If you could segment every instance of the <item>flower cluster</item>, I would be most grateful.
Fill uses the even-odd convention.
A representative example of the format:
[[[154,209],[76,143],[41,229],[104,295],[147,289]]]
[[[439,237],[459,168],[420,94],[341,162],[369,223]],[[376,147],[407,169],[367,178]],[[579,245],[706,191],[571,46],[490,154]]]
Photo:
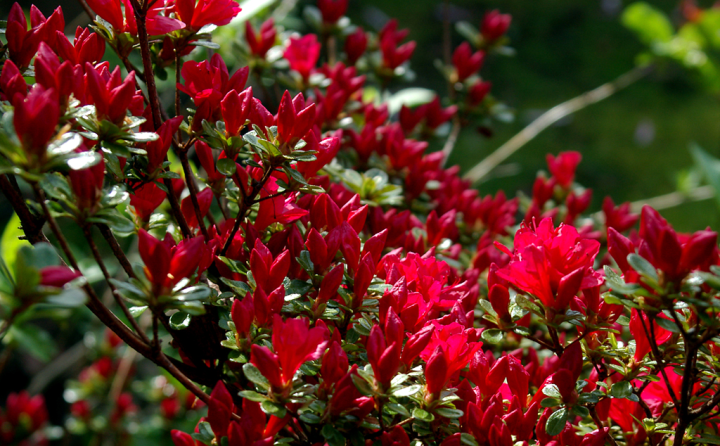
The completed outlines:
[[[13,186],[4,187],[34,248],[25,246],[4,278],[1,300],[11,302],[9,321],[34,304],[85,305],[113,332],[108,352],[80,374],[71,408],[78,431],[91,428],[98,397],[121,370],[114,351],[121,341],[162,368],[187,389],[181,393],[166,381],[155,381],[156,402],[165,421],[204,403],[208,408],[193,434],[173,430],[174,445],[368,444],[473,446],[642,444],[646,439],[703,442],[717,437],[718,361],[720,258],[715,231],[679,234],[651,207],[636,216],[629,205],[604,201],[601,214],[587,215],[593,192],[574,182],[581,154],[569,151],[547,157],[548,171],[536,177],[531,198],[508,198],[503,192],[483,196],[461,177],[459,166],[446,167],[447,151],[428,152],[429,142],[490,117],[498,104],[480,70],[506,43],[510,17],[491,10],[443,68],[452,94],[447,99],[435,94],[391,108],[377,93],[404,79],[416,45],[393,18],[375,36],[349,24],[346,0],[321,0],[305,14],[318,33],[302,35],[281,28],[270,18],[261,23],[245,22],[241,67],[229,67],[221,50],[199,62],[215,26],[230,26],[241,8],[232,0],[87,1],[96,15],[92,27],[77,29],[73,43],[63,33],[64,21],[60,7],[47,19],[33,6],[29,30],[19,4],[12,7],[7,29],[8,47],[0,76],[3,123],[0,133],[0,171],[29,185],[35,195],[31,211]],[[46,419],[40,400],[14,395],[0,414],[2,439],[16,443],[37,431]],[[80,275],[79,250],[67,243],[57,220],[78,226],[115,304],[111,308]],[[120,387],[112,394],[110,424],[114,429],[137,410],[134,398]],[[174,113],[162,103],[155,77],[175,69]],[[37,214],[47,223],[68,266],[48,263],[56,254],[35,226]],[[100,235],[120,266],[109,268],[98,247]],[[105,44],[118,55],[128,72],[103,60]],[[137,51],[143,62],[142,71],[131,64]]]

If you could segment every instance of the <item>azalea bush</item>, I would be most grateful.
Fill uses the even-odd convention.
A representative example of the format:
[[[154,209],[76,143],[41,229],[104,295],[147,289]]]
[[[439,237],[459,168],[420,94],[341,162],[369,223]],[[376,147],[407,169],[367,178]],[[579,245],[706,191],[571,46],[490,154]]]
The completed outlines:
[[[90,363],[65,387],[71,415],[62,430],[50,428],[43,396],[13,392],[0,412],[0,438],[5,445],[43,444],[62,435],[83,442],[131,444],[134,435],[154,429],[177,446],[302,444],[353,445],[566,445],[571,446],[720,444],[720,252],[712,229],[681,235],[653,208],[634,209],[605,197],[601,212],[589,214],[592,192],[575,179],[580,153],[548,154],[547,171],[538,174],[530,195],[481,195],[455,166],[444,165],[462,128],[486,128],[507,116],[508,108],[491,94],[491,82],[479,75],[485,61],[508,53],[510,16],[489,10],[480,24],[458,23],[463,41],[438,65],[449,86],[447,95],[397,87],[415,76],[408,62],[417,48],[395,19],[377,33],[365,31],[345,17],[347,0],[323,0],[304,9],[306,35],[295,32],[298,20],[273,21],[271,4],[238,4],[232,0],[89,0],[81,2],[94,22],[67,38],[61,7],[47,17],[33,6],[28,17],[15,3],[6,22],[0,78],[0,186],[16,215],[6,229],[0,271],[0,332],[6,348],[44,350],[43,321],[68,319],[86,307],[103,330],[91,329]],[[661,20],[645,6],[636,4],[626,18],[645,14],[650,24]],[[679,58],[660,51],[656,58]]]

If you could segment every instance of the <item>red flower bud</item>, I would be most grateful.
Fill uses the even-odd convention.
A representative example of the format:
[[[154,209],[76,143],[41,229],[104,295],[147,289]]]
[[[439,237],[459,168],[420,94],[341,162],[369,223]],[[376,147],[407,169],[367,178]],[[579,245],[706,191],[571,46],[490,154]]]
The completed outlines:
[[[481,33],[484,39],[490,42],[497,40],[505,34],[511,22],[511,16],[508,14],[502,14],[497,10],[492,10],[484,15],[481,25]]]
[[[367,35],[361,27],[357,27],[356,31],[346,37],[344,47],[347,58],[348,65],[355,65],[359,58],[364,54],[367,47]]]

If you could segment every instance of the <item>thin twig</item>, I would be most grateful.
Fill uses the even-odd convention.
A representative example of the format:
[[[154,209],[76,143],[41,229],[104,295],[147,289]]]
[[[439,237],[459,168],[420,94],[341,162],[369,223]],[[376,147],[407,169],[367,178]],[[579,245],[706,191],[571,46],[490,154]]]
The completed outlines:
[[[20,220],[24,234],[28,241],[33,244],[40,242],[48,242],[42,233],[42,227],[44,222],[31,214],[22,196],[19,191],[8,177],[7,175],[0,175],[0,188],[10,203],[14,211]]]
[[[462,127],[460,118],[456,114],[453,119],[453,124],[452,129],[442,149],[443,157],[443,166],[446,165],[456,144],[459,135]]]
[[[94,13],[85,0],[78,0],[78,2],[81,6],[90,19],[90,20],[94,20],[95,15]]]
[[[167,196],[171,206],[171,211],[180,228],[182,233],[185,238],[193,238],[193,233],[183,215],[180,206],[173,190],[172,180],[168,178],[164,178],[163,182],[165,186],[168,191]]]
[[[245,196],[239,203],[239,208],[234,225],[221,251],[220,255],[225,255],[225,254],[231,245],[235,235],[244,221],[246,214],[255,202],[256,197],[265,185],[275,168],[273,165],[270,165],[260,181],[254,184],[249,195]],[[240,190],[244,192],[244,185],[241,185]]]
[[[131,265],[119,243],[112,232],[107,225],[101,224],[96,224],[98,228],[110,247],[113,253],[118,260],[123,269],[130,278],[135,278],[135,275]]]
[[[159,128],[162,122],[160,111],[160,104],[154,77],[153,74],[152,61],[150,53],[146,23],[146,17],[147,11],[142,8],[135,0],[131,0],[136,20],[141,53],[143,64],[143,72],[147,74],[145,78],[152,115],[153,124],[155,129]]]
[[[601,101],[648,75],[654,69],[653,65],[636,67],[614,80],[582,94],[574,98],[555,106],[543,114],[466,173],[463,178],[475,183],[481,180],[502,162],[534,138],[541,132],[561,119],[586,107]]]
[[[186,181],[190,194],[191,201],[198,224],[202,233],[206,240],[210,240],[210,239],[199,204],[197,187],[192,169],[190,167],[187,155],[187,150],[179,150],[179,155]]]
[[[111,280],[112,279],[93,239],[89,225],[83,228],[83,232],[93,255],[101,271],[116,302],[130,323],[137,334],[147,343],[149,341],[143,330],[142,330],[133,316],[129,311],[121,295]]]

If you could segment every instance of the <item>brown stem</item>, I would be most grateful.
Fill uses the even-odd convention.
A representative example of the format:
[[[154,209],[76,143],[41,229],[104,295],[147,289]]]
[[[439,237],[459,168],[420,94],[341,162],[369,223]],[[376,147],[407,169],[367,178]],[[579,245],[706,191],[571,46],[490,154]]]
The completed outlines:
[[[221,251],[220,255],[224,256],[231,245],[234,237],[240,227],[246,216],[246,213],[255,202],[255,198],[262,189],[274,170],[274,166],[270,165],[260,181],[254,184],[251,191],[239,204],[239,208],[234,225]],[[241,185],[240,190],[244,191],[244,185]]]
[[[90,226],[84,226],[83,231],[86,239],[91,249],[93,255],[104,276],[107,283],[116,302],[123,312],[135,331],[146,343],[149,341],[144,332],[140,327],[135,319],[129,311],[122,297],[115,286],[111,281],[111,277],[95,243],[93,239]]]
[[[681,388],[681,399],[680,406],[677,407],[678,413],[678,423],[675,432],[675,437],[673,443],[674,446],[678,446],[682,445],[685,432],[689,426],[692,419],[690,412],[690,399],[692,395],[692,390],[694,386],[694,376],[695,364],[697,357],[697,345],[686,333],[683,337],[685,346],[685,363]]]
[[[182,373],[177,368],[169,359],[167,356],[161,353],[158,359],[158,364],[167,370],[182,384],[202,401],[207,404],[210,400],[210,397],[204,392],[193,382]]]
[[[664,379],[666,387],[667,387],[670,395],[676,407],[680,404],[672,387],[665,371],[664,362],[659,350],[654,334],[654,330],[648,329],[643,317],[639,316],[640,320],[646,335],[650,343],[652,352],[655,360],[657,363],[656,368],[662,375]]]
[[[443,165],[446,165],[455,146],[459,135],[462,128],[461,121],[459,117],[456,113],[453,119],[453,126],[451,132],[442,149],[443,157]]]
[[[131,265],[119,243],[112,232],[107,225],[101,224],[96,225],[107,242],[115,256],[118,260],[123,269],[130,278],[135,278],[135,275]]]
[[[221,195],[215,195],[216,201],[219,208],[222,214],[224,219],[227,220],[228,218],[227,212],[224,207],[222,202]]]
[[[181,57],[179,54],[177,46],[175,49],[175,69],[176,73],[175,94],[175,116],[180,116],[180,99],[179,90],[177,86],[180,84],[181,77],[180,73],[181,69]],[[178,129],[178,140],[180,140],[180,132]]]
[[[26,239],[33,244],[40,242],[48,242],[42,232],[42,227],[44,222],[31,214],[20,192],[6,175],[0,175],[0,188],[10,203],[14,211],[19,217]]]
[[[177,222],[180,227],[182,233],[185,238],[193,238],[193,233],[183,215],[178,201],[173,191],[173,187],[172,182],[169,178],[164,178],[163,182],[165,186],[168,191],[167,196],[171,206],[171,211]]]
[[[141,53],[143,64],[143,70],[146,75],[145,78],[149,99],[154,127],[155,129],[159,128],[162,123],[159,98],[153,74],[152,62],[150,53],[146,23],[147,6],[145,3],[141,6],[136,0],[131,0],[136,20]]]
[[[147,345],[139,338],[121,321],[106,307],[102,303],[92,287],[86,283],[83,288],[89,298],[88,307],[100,320],[120,337],[125,342],[133,348],[145,356],[149,351]],[[35,193],[50,227],[67,259],[68,263],[75,269],[79,271],[76,261],[57,223],[49,210],[45,201],[44,195],[37,183],[32,183],[32,187]]]
[[[553,341],[554,348],[552,350],[557,354],[555,355],[560,356],[564,353],[564,349],[560,341],[556,330],[552,327],[548,327],[549,335],[550,333],[551,338]]]
[[[210,238],[200,209],[199,202],[197,197],[198,193],[197,186],[195,182],[194,174],[190,167],[187,155],[187,150],[179,150],[179,155],[185,176],[186,181],[190,194],[190,196],[196,218],[201,231],[206,240],[210,240]]]
[[[85,0],[78,0],[78,2],[81,6],[90,19],[90,20],[94,20],[95,15],[94,13]]]

